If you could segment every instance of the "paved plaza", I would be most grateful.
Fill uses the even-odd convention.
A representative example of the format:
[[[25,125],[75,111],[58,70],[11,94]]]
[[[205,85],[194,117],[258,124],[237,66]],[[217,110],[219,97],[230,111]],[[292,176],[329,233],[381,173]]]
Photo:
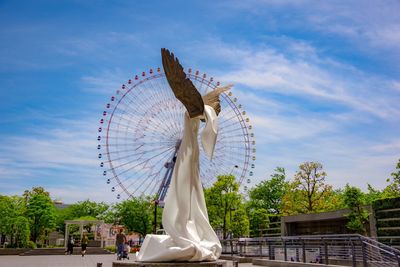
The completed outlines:
[[[113,261],[116,261],[116,255],[86,255],[84,258],[79,255],[55,255],[53,256],[0,256],[0,267],[96,267],[99,262],[103,263],[102,267],[111,267]],[[247,267],[254,266],[250,263],[239,264],[240,267]],[[133,258],[129,260],[125,260],[125,262],[133,262]],[[228,267],[233,265],[229,262],[228,262]]]

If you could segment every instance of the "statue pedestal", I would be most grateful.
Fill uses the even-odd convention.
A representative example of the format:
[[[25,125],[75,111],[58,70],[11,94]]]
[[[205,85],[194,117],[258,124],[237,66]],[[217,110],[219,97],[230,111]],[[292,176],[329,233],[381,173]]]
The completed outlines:
[[[204,262],[125,262],[123,261],[113,262],[112,267],[173,267],[177,266],[182,267],[226,267],[227,265],[227,261],[223,260],[216,260],[218,261]]]

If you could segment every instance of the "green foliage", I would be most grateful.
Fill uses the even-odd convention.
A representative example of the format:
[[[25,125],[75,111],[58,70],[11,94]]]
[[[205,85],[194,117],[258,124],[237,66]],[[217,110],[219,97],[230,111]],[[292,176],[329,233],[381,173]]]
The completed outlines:
[[[269,215],[267,210],[262,208],[258,209],[254,209],[250,210],[249,214],[250,228],[250,232],[251,236],[256,236],[261,237],[266,231],[269,227]]]
[[[250,223],[249,225],[249,220],[245,211],[242,207],[234,212],[231,225],[231,230],[233,234],[233,237],[239,238],[238,237],[248,236],[249,234],[249,229]]]
[[[35,249],[37,248],[36,242],[35,244],[34,242],[29,240],[27,243],[26,248]]]
[[[23,216],[19,216],[15,218],[14,223],[13,232],[14,234],[16,247],[25,247],[28,245],[30,236],[30,229],[29,220]]]
[[[387,194],[383,191],[378,190],[374,188],[369,184],[368,185],[368,189],[367,193],[364,194],[365,202],[365,204],[371,204],[375,201],[380,199],[388,197],[387,196]]]
[[[398,220],[391,220],[387,221],[377,221],[377,227],[379,228],[396,227],[400,227],[400,221]]]
[[[71,220],[82,219],[86,218],[90,220],[103,220],[107,223],[115,223],[115,216],[113,208],[109,205],[103,202],[98,203],[87,199],[88,200],[78,202],[67,207],[66,208],[57,210],[56,227],[59,232],[64,233],[64,220]],[[87,225],[86,230],[90,232],[90,227]]]
[[[228,237],[228,233],[233,231],[232,221],[236,212],[238,212],[237,216],[241,215],[246,216],[246,214],[239,210],[243,208],[241,196],[238,191],[239,191],[239,185],[236,181],[234,175],[221,175],[217,177],[217,181],[213,185],[213,186],[205,190],[205,198],[207,206],[208,214],[210,223],[214,229],[222,229],[224,239]],[[240,233],[239,229],[236,233]]]
[[[285,180],[286,178],[285,169],[281,167],[277,167],[274,174],[272,174],[270,180],[265,180],[256,185],[253,189],[250,190],[249,195],[250,199],[247,206],[251,209],[263,209],[267,211],[272,214],[280,214],[282,206],[282,199],[288,189],[288,184]]]
[[[84,201],[81,201],[68,207],[69,210],[74,220],[81,217],[88,216],[98,219],[103,219],[107,214],[108,209],[109,211],[109,205],[103,202],[98,203],[91,201],[88,199]]]
[[[336,209],[341,206],[339,194],[333,190],[331,185],[324,184],[327,175],[323,170],[322,164],[317,162],[306,162],[299,165],[299,170],[295,175],[294,180],[288,185],[288,189],[283,198],[283,215],[289,215],[303,213],[311,213],[327,211]]]
[[[383,191],[383,192],[386,196],[387,197],[399,197],[400,195],[400,158],[396,164],[395,171],[391,173],[391,178],[389,178],[388,177],[387,182],[391,182]]]
[[[133,231],[138,233],[142,236],[144,236],[152,231],[152,222],[154,218],[154,205],[152,199],[149,197],[146,198],[142,197],[135,197],[124,201],[116,205],[116,214],[119,219],[119,223],[123,224],[129,231]]]
[[[343,194],[344,202],[348,209],[350,209],[350,213],[346,215],[350,221],[346,225],[346,227],[357,232],[366,236],[368,231],[367,228],[369,220],[369,213],[362,207],[365,203],[365,197],[362,191],[358,188],[347,184]]]
[[[106,246],[105,249],[113,253],[116,253],[116,246]]]
[[[379,212],[375,213],[375,215],[376,219],[380,219],[395,218],[400,218],[400,211],[393,211],[391,212]]]
[[[9,236],[10,240],[10,247],[22,247],[26,246],[29,239],[30,233],[29,226],[29,222],[24,216],[26,208],[24,199],[20,197],[16,196],[9,197],[0,195],[0,234],[4,235]]]
[[[36,243],[39,240],[37,239],[46,237],[51,230],[55,229],[56,223],[56,211],[54,206],[50,198],[47,194],[39,193],[32,193],[27,201],[27,205],[26,216],[30,220],[31,228],[31,240]]]
[[[50,196],[49,192],[45,191],[46,190],[42,187],[33,187],[31,191],[27,190],[25,190],[23,194],[23,198],[24,198],[26,203],[28,202],[30,198],[34,195],[44,195],[50,197]]]
[[[393,198],[379,199],[373,202],[372,205],[375,211],[389,209],[400,208],[400,197],[396,197],[398,198]]]
[[[400,236],[400,230],[396,229],[389,229],[381,230],[383,229],[378,229],[377,233],[379,237],[383,236],[387,236],[391,237],[396,236]]]

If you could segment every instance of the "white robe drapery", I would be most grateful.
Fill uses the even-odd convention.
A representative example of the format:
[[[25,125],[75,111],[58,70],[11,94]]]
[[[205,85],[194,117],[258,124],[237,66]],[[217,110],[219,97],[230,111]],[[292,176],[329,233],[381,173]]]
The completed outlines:
[[[209,223],[202,185],[199,176],[199,148],[197,139],[199,128],[200,118],[191,118],[185,113],[183,138],[178,153],[169,189],[166,196],[162,222],[167,235],[147,235],[143,243],[137,258],[138,261],[210,261],[217,260],[221,253],[221,245],[219,240]],[[213,108],[205,104],[204,116],[206,120],[206,124],[201,137],[203,147],[209,157],[212,158],[217,136],[217,116]]]

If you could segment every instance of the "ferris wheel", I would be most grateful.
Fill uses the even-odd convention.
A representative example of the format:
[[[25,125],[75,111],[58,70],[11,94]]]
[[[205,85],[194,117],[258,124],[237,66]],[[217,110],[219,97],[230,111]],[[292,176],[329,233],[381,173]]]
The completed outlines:
[[[161,202],[165,196],[172,174],[177,153],[183,133],[183,116],[186,109],[174,95],[163,72],[158,67],[155,71],[151,69],[129,80],[118,89],[105,106],[98,130],[98,156],[103,175],[118,199],[122,197],[127,198],[144,195],[157,196]],[[255,142],[250,121],[238,100],[230,93],[221,93],[221,111],[218,117],[218,135],[213,159],[209,160],[200,145],[200,177],[204,187],[210,187],[216,180],[218,175],[232,174],[245,192],[255,167]],[[200,75],[199,71],[188,69],[187,76],[193,83],[199,92],[203,95],[219,86],[219,82],[215,82],[205,74]],[[200,133],[202,132],[200,123]]]

